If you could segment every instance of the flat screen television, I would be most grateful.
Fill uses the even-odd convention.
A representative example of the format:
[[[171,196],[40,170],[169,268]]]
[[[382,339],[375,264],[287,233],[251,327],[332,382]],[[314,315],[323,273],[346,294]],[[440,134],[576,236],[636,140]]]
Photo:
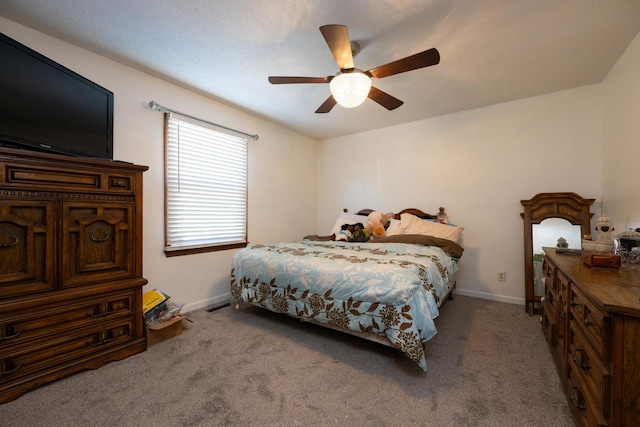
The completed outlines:
[[[113,93],[80,75],[12,39],[0,32],[0,146],[16,147],[76,156],[113,160],[113,113],[114,97]]]

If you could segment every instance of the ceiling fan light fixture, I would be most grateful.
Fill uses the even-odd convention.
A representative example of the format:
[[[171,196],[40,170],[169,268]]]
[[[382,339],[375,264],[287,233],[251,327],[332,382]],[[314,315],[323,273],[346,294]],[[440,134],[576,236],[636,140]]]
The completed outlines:
[[[340,72],[330,81],[330,91],[337,103],[346,108],[353,108],[362,104],[369,94],[371,87],[371,78],[364,73],[358,70],[348,72]]]

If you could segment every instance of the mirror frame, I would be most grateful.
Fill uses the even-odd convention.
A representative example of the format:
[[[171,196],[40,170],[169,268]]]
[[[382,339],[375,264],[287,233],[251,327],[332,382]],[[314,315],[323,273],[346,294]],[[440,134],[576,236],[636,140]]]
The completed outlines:
[[[525,272],[525,310],[532,314],[541,312],[541,307],[535,305],[541,303],[541,297],[534,294],[533,236],[533,224],[540,224],[543,220],[551,218],[563,218],[573,225],[580,225],[582,236],[591,234],[591,218],[593,214],[588,209],[596,199],[586,199],[573,192],[557,192],[555,193],[540,193],[527,200],[520,200],[524,208],[524,212],[520,214],[524,221],[524,250]]]

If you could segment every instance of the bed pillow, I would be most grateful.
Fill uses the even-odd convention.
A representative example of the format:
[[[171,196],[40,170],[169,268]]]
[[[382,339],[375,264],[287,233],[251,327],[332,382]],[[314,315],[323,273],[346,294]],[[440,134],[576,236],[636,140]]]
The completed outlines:
[[[388,228],[386,229],[385,236],[389,236],[398,235],[402,234],[401,221],[402,220],[392,219],[391,218]]]
[[[462,227],[447,225],[440,223],[422,219],[414,215],[408,214],[401,214],[401,228],[403,234],[414,234],[427,235],[451,240],[457,243],[459,242],[461,233],[464,229]]]
[[[341,213],[337,219],[334,226],[329,234],[338,234],[341,230],[341,226],[345,224],[350,224],[361,223],[365,226],[368,221],[368,217],[367,216],[345,213]]]

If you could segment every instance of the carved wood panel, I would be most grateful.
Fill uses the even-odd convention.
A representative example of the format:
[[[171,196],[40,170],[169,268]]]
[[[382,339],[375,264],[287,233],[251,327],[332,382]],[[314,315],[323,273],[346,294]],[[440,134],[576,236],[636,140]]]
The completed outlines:
[[[0,199],[0,297],[12,296],[55,289],[54,264],[52,259],[54,252],[53,248],[55,235],[53,202],[43,201],[33,201]]]
[[[62,287],[76,286],[98,281],[111,280],[122,278],[134,277],[133,254],[128,253],[132,249],[135,230],[134,222],[134,203],[103,203],[99,202],[77,203],[70,202],[63,205],[63,222]]]

